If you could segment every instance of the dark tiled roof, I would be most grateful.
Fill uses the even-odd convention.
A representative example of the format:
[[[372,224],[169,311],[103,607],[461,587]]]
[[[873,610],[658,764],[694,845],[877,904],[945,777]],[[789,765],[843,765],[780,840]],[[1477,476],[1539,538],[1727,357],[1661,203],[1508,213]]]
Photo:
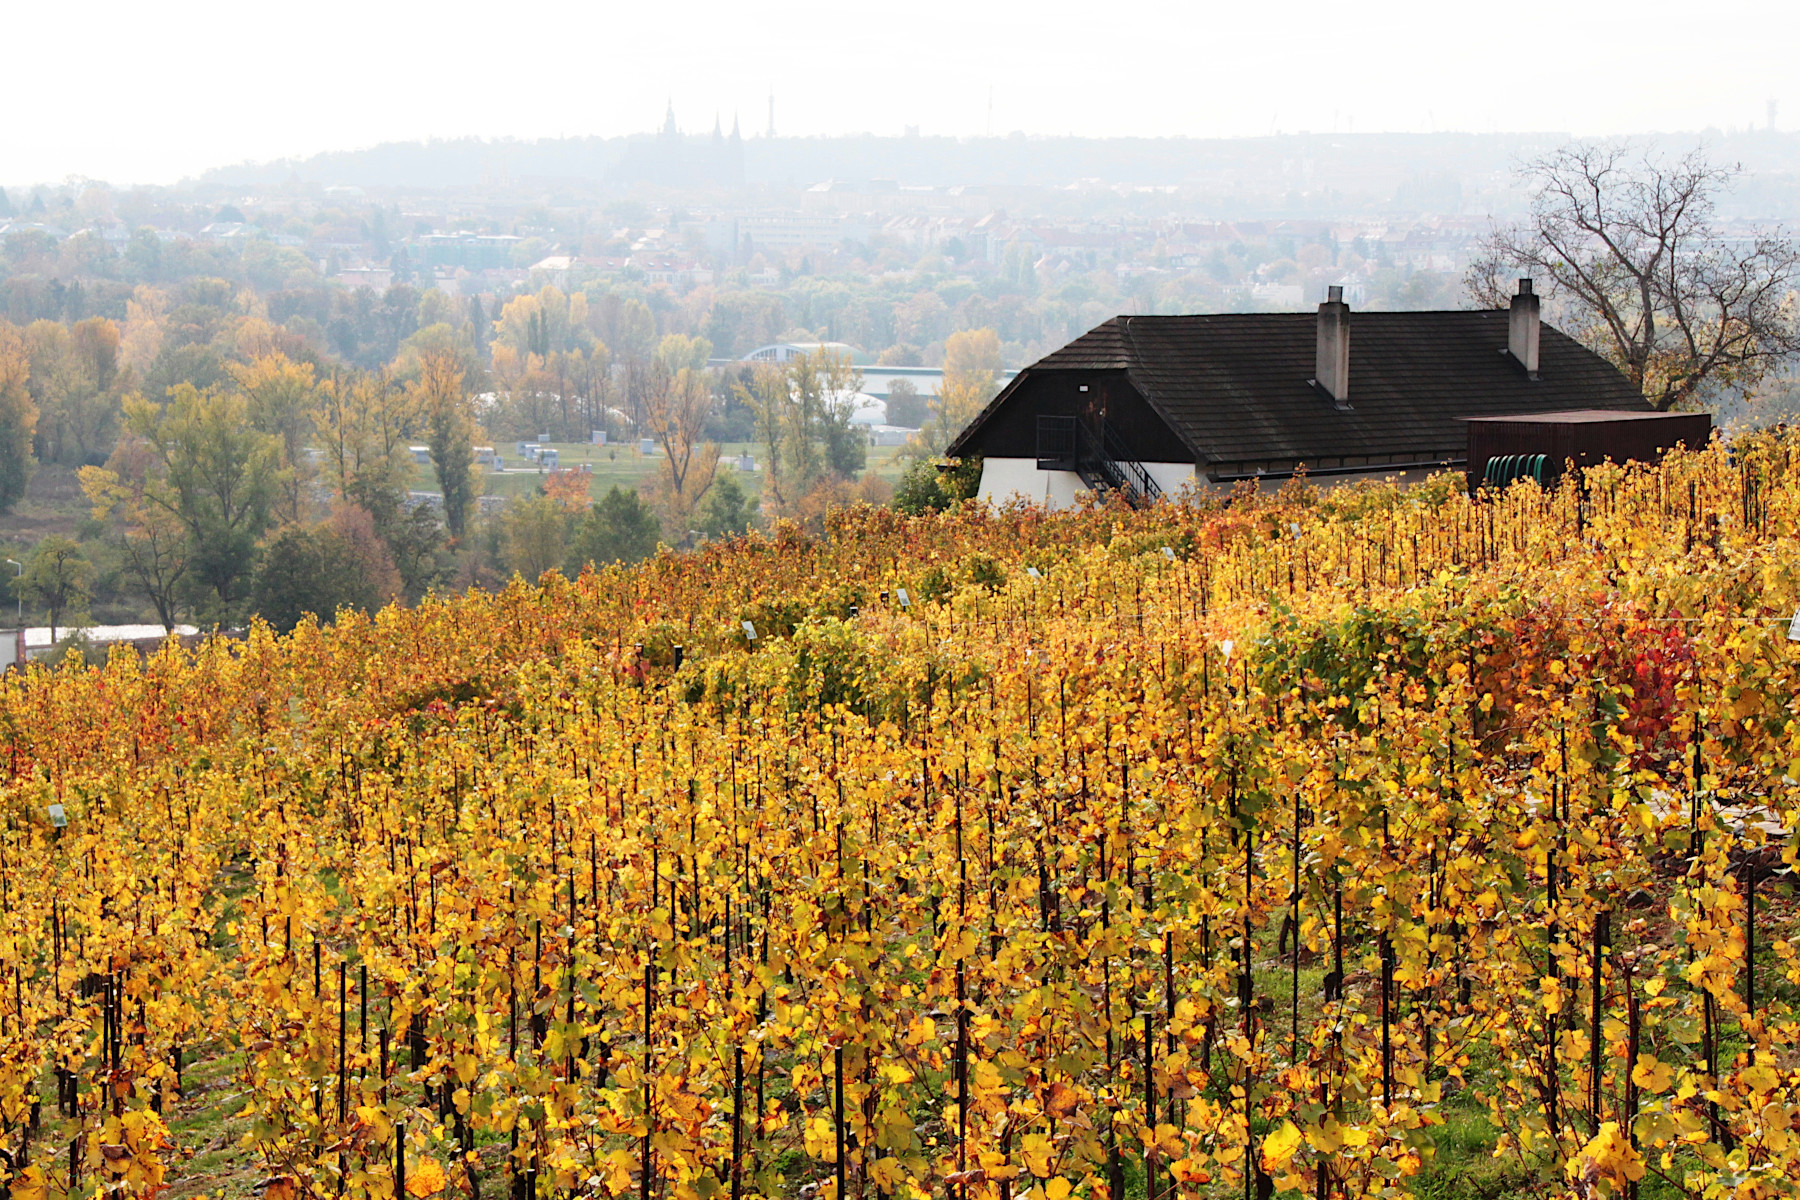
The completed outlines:
[[[976,448],[985,421],[1038,376],[1050,372],[1124,370],[1134,386],[1206,463],[1333,459],[1349,456],[1460,457],[1467,442],[1461,418],[1582,409],[1652,410],[1614,367],[1548,324],[1541,329],[1539,379],[1530,381],[1507,355],[1508,313],[1501,311],[1354,312],[1350,326],[1350,409],[1342,410],[1307,382],[1315,374],[1317,317],[1315,313],[1115,317],[1022,371],[952,445],[951,454]]]

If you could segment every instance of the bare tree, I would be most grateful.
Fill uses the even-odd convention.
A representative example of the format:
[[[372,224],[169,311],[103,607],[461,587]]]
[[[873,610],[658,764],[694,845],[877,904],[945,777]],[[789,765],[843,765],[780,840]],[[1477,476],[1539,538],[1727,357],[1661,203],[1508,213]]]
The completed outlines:
[[[1526,165],[1520,174],[1535,189],[1529,220],[1493,233],[1468,268],[1467,287],[1476,304],[1503,308],[1515,273],[1542,280],[1560,321],[1585,344],[1610,360],[1662,411],[1721,389],[1749,389],[1800,347],[1792,293],[1800,267],[1800,255],[1779,230],[1756,230],[1743,237],[1724,238],[1714,226],[1715,201],[1732,183],[1740,168],[1711,163],[1699,149],[1673,160],[1618,142],[1574,143]]]
[[[644,394],[645,429],[664,449],[664,469],[659,480],[664,507],[671,522],[684,530],[689,514],[711,484],[718,462],[718,446],[704,438],[714,405],[710,379],[704,371],[685,366],[671,373],[662,361],[652,361]]]

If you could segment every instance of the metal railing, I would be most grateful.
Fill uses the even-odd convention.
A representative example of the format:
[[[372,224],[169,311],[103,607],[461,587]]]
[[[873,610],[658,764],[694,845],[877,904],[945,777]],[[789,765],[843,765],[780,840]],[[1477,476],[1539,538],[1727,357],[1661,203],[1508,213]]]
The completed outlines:
[[[1162,490],[1142,464],[1130,458],[1128,451],[1116,433],[1102,421],[1096,425],[1080,422],[1077,443],[1076,470],[1083,482],[1096,491],[1114,490],[1120,492],[1129,505],[1136,507],[1152,503],[1161,498]]]
[[[1036,428],[1037,469],[1074,471],[1090,489],[1097,491],[1119,491],[1134,508],[1162,498],[1162,490],[1142,464],[1134,460],[1120,437],[1104,421],[1092,422],[1069,416],[1039,415]]]
[[[1076,418],[1072,416],[1039,415],[1036,420],[1037,458],[1037,470],[1077,470],[1079,438]]]

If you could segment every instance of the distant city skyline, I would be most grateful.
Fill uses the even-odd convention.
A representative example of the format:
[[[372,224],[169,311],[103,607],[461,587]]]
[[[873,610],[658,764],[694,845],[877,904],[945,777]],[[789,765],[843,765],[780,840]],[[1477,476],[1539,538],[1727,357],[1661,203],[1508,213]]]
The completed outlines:
[[[0,182],[15,184],[85,177],[121,184],[168,184],[215,167],[430,138],[612,136],[655,131],[671,101],[683,131],[703,134],[738,121],[747,137],[872,133],[898,136],[912,126],[926,135],[1249,136],[1277,132],[1562,131],[1585,136],[1745,127],[1800,120],[1800,100],[1787,60],[1800,38],[1800,7],[1763,0],[1721,0],[1702,9],[1668,0],[1592,0],[1555,13],[1446,8],[1426,0],[1373,0],[1356,7],[1301,0],[1280,10],[1155,2],[1120,11],[1078,4],[959,4],[922,0],[897,21],[873,6],[791,3],[755,9],[702,0],[671,23],[667,9],[547,3],[510,26],[490,7],[457,2],[434,6],[423,23],[416,7],[323,0],[299,12],[263,5],[231,14],[184,0],[149,7],[98,0],[74,23],[66,10],[36,5],[9,16],[9,85],[15,116],[0,132]]]

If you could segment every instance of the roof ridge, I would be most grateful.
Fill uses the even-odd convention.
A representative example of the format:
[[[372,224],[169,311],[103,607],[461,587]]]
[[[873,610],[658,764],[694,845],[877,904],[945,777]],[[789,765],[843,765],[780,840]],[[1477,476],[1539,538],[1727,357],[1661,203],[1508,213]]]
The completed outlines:
[[[1155,321],[1189,320],[1200,318],[1226,317],[1263,319],[1282,316],[1307,317],[1316,315],[1313,310],[1249,311],[1229,311],[1168,314],[1119,314],[1095,328],[1116,322],[1136,320]],[[1449,315],[1482,315],[1505,314],[1508,310],[1504,308],[1441,308],[1437,309],[1353,309],[1353,315],[1406,316]]]

